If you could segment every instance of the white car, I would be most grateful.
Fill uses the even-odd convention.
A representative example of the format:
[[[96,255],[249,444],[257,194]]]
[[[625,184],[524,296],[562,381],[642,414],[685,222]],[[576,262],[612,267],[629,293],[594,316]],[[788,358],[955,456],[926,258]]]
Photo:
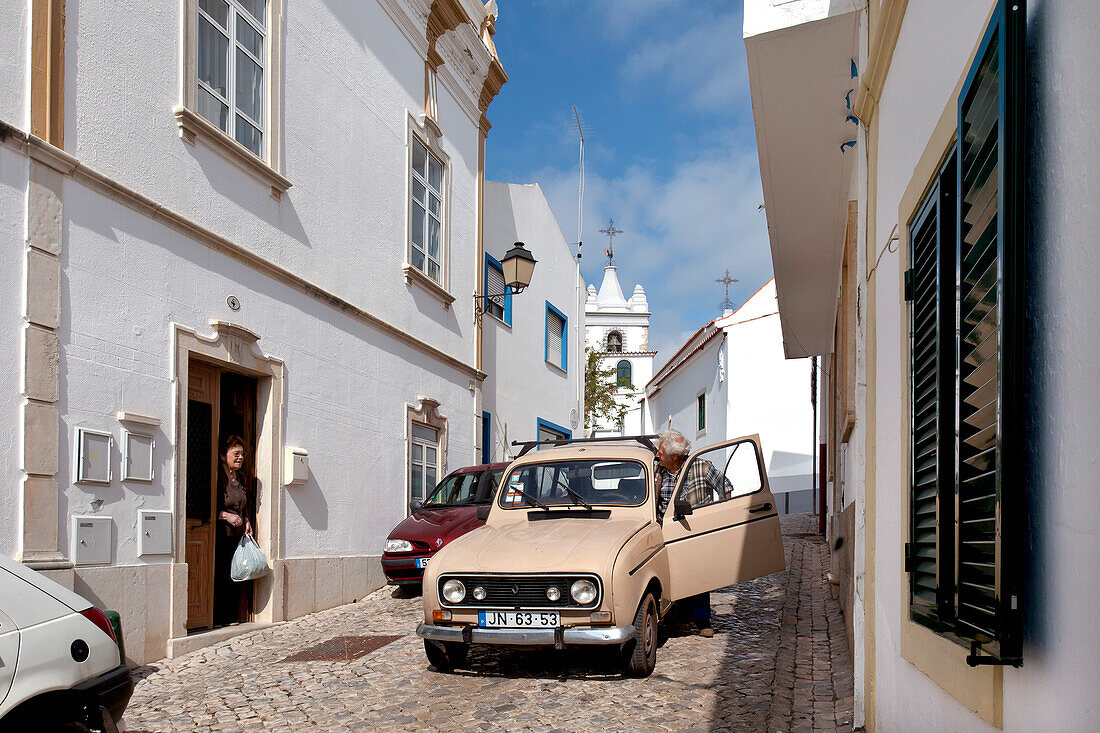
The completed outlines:
[[[69,725],[78,730],[89,729],[114,733],[133,691],[131,671],[122,661],[111,623],[103,612],[84,598],[0,553],[0,731],[55,730]]]

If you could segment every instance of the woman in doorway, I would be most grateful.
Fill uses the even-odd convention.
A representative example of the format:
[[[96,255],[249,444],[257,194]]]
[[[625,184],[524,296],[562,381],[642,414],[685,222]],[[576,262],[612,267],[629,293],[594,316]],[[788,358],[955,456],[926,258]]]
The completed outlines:
[[[249,600],[251,596],[251,581],[235,582],[230,577],[232,558],[242,536],[252,534],[251,512],[253,503],[252,498],[251,483],[244,469],[246,451],[243,439],[236,435],[230,435],[223,443],[219,456],[217,522],[215,566],[214,624],[218,626],[247,620]]]

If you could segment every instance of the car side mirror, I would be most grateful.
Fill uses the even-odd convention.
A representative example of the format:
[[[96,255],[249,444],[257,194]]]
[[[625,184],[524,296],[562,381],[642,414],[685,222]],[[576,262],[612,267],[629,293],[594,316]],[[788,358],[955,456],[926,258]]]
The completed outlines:
[[[689,515],[693,514],[693,509],[691,503],[686,499],[678,497],[674,503],[674,519],[679,519]]]
[[[410,513],[414,513],[419,510],[423,507],[423,501],[420,499],[412,499],[409,504]]]
[[[477,519],[483,521],[487,520],[491,509],[491,505],[479,505],[476,510],[476,515]]]

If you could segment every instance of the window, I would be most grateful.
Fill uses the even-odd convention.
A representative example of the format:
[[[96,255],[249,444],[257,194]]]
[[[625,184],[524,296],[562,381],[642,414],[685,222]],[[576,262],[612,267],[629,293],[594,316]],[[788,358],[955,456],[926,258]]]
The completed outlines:
[[[906,295],[909,305],[910,477],[909,542],[906,547],[906,568],[910,576],[910,618],[963,643],[979,643],[983,653],[1016,664],[1021,656],[1020,559],[1023,496],[1022,443],[1022,305],[1023,199],[1022,110],[1023,12],[1020,4],[1001,0],[958,99],[958,140],[909,226],[911,267],[906,276]]]
[[[411,498],[423,500],[430,495],[436,485],[439,463],[439,430],[413,421],[411,425],[410,474]]]
[[[443,213],[444,165],[415,134],[411,139],[411,182],[409,263],[437,284],[443,285]]]
[[[547,362],[559,367],[567,372],[567,317],[547,301],[546,306],[546,318],[545,353],[544,357]]]
[[[618,362],[616,368],[616,384],[621,387],[632,388],[632,367],[630,361],[623,359]]]
[[[486,254],[484,293],[489,296],[487,303],[486,312],[508,325],[512,323],[512,295],[506,285],[501,263],[490,255]]]
[[[571,438],[571,431],[563,427],[548,421],[541,418],[537,418],[537,441],[546,441],[563,440]]]
[[[263,157],[265,128],[265,85],[264,78],[267,54],[267,0],[198,0],[196,85],[196,111],[219,129],[234,139],[258,157]]]
[[[610,353],[621,353],[623,341],[622,334],[618,331],[612,331],[607,335],[606,344],[606,350]]]
[[[702,392],[697,395],[697,433],[701,434],[706,432],[706,397],[705,392]]]

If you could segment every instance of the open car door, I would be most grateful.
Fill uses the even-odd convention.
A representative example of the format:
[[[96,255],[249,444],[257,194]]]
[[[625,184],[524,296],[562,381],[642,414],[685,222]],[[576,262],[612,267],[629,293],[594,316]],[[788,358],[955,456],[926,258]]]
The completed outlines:
[[[701,449],[690,455],[681,470],[676,488],[663,519],[663,531],[670,572],[670,598],[677,600],[783,570],[785,565],[778,514],[764,468],[759,436],[754,435],[727,441]]]

